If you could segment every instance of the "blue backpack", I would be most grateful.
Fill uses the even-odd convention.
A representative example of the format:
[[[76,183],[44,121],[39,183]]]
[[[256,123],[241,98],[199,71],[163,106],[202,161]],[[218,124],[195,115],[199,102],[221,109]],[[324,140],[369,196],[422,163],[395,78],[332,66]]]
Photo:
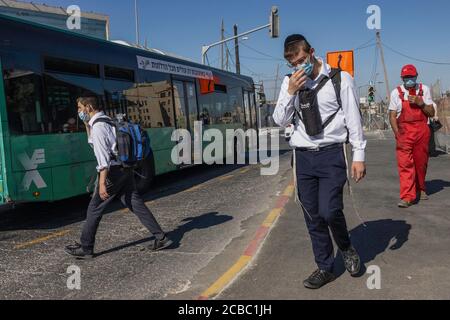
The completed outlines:
[[[106,123],[114,128],[116,133],[117,155],[114,155],[114,159],[120,162],[124,168],[131,168],[139,166],[142,161],[148,158],[151,153],[151,148],[150,139],[147,132],[138,124],[131,122],[108,118],[104,117],[105,118],[100,118],[94,121],[93,125],[100,122]]]

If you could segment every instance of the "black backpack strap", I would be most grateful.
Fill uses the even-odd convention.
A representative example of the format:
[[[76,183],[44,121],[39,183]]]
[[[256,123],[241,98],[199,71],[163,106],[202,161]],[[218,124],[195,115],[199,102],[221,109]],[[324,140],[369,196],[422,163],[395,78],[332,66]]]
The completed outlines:
[[[327,119],[323,125],[324,130],[332,121],[333,121],[339,112],[342,108],[341,91],[341,71],[342,70],[333,68],[330,73],[330,77],[332,81],[334,89],[335,89],[336,98],[339,106],[338,110],[331,116]]]
[[[341,69],[334,69],[334,68],[331,70],[330,77],[332,80],[333,85],[335,89],[336,96],[339,107],[342,108],[341,91]]]

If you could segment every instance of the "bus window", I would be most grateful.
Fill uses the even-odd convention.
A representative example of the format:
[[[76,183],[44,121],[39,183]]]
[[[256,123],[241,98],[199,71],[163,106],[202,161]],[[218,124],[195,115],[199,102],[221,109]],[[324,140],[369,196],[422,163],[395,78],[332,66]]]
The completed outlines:
[[[11,69],[4,72],[4,77],[9,125],[10,132],[13,134],[28,134],[45,133],[46,129],[44,124],[47,120],[47,115],[42,111],[41,90],[41,77],[33,72],[23,70]]]
[[[146,128],[158,128],[175,127],[175,120],[173,106],[172,87],[169,75],[145,71],[139,74],[140,80],[133,88],[125,91],[124,93],[131,104],[128,108],[129,117],[135,119],[139,118],[142,125]]]
[[[75,76],[45,75],[44,80],[46,91],[45,100],[49,119],[47,127],[49,133],[66,133],[84,131],[85,127],[78,117],[76,99],[81,96],[97,96],[101,107],[103,103],[101,95],[102,87],[100,81],[92,78],[84,77],[80,78]]]
[[[247,129],[252,128],[252,124],[250,112],[249,96],[249,92],[248,91],[244,91],[244,103],[245,121],[245,128]]]
[[[230,111],[233,119],[233,123],[239,124],[244,122],[244,111],[242,105],[242,90],[240,87],[236,87],[229,90],[229,99],[228,106],[230,107]]]

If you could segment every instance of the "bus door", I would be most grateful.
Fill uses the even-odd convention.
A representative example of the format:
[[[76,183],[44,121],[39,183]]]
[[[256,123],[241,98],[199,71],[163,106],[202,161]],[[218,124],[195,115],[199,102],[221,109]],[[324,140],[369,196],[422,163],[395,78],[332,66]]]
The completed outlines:
[[[173,80],[174,97],[176,126],[177,129],[185,129],[189,131],[191,135],[191,149],[192,161],[194,158],[194,125],[197,120],[198,122],[198,106],[197,99],[196,86],[194,81],[186,80]],[[198,131],[197,134],[201,134]]]

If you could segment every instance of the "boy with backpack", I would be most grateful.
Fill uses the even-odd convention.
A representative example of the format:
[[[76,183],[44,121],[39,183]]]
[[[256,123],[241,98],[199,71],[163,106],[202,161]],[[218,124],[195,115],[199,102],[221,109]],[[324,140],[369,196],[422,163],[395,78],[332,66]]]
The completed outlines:
[[[99,105],[96,97],[82,97],[77,100],[79,117],[85,123],[90,144],[92,144],[97,161],[98,182],[87,211],[87,219],[84,225],[81,237],[81,242],[66,247],[66,252],[71,255],[80,259],[93,258],[96,233],[104,211],[115,198],[119,198],[124,205],[137,215],[143,225],[155,236],[155,240],[150,249],[154,251],[161,250],[171,246],[173,242],[167,237],[137,191],[133,167],[150,152],[148,136],[138,125],[127,123],[118,124],[104,114]]]
[[[343,210],[343,192],[347,179],[347,163],[344,150],[347,139],[353,146],[354,155],[351,173],[356,182],[360,182],[366,175],[365,160],[366,141],[363,133],[362,124],[354,82],[349,73],[333,69],[323,60],[315,56],[315,50],[302,35],[294,34],[286,39],[284,49],[285,58],[295,71],[292,75],[285,77],[273,117],[275,122],[282,127],[290,126],[287,136],[294,151],[294,166],[297,190],[297,202],[302,205],[318,269],[304,281],[304,286],[309,289],[318,289],[336,279],[333,270],[335,258],[331,234],[343,256],[345,267],[352,276],[358,276],[361,269],[361,259],[351,242]]]

